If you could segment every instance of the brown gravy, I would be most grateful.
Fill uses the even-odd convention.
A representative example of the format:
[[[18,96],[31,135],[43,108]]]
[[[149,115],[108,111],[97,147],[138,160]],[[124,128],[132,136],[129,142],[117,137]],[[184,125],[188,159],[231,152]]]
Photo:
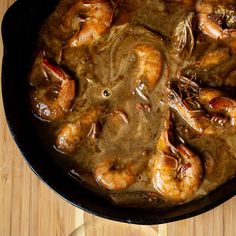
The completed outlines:
[[[195,4],[190,1],[186,4],[179,1],[128,0],[109,2],[114,11],[111,24],[99,37],[79,46],[72,46],[67,44],[84,23],[85,15],[78,11],[70,25],[65,25],[66,14],[78,0],[61,0],[52,15],[47,19],[40,32],[38,46],[39,52],[36,57],[30,77],[32,109],[41,122],[39,130],[44,141],[51,147],[55,147],[55,160],[73,176],[77,178],[93,190],[104,193],[116,204],[140,207],[164,207],[182,203],[204,196],[235,175],[236,167],[236,136],[233,111],[236,103],[235,89],[236,83],[236,38],[215,39],[202,31],[199,25],[199,14]],[[184,145],[200,159],[202,171],[196,176],[200,182],[189,196],[176,200],[160,191],[153,183],[155,161],[158,155],[157,144],[162,135],[166,121],[171,125],[170,139],[173,146]],[[217,98],[227,98],[227,108],[213,108],[219,104],[213,102],[214,98],[207,103],[199,101],[200,93],[205,89],[223,91]],[[109,170],[113,175],[110,179],[112,183],[108,185],[95,178],[97,166],[106,161],[114,161]],[[187,118],[181,109],[171,103],[174,96],[167,94],[166,87],[174,91],[189,109],[187,112],[200,110],[199,120],[191,115]],[[207,1],[216,9],[218,5],[226,6],[230,5],[231,12],[236,18],[236,1]],[[158,63],[162,63],[160,77],[154,86],[148,84],[146,77],[152,76],[152,69],[158,71]],[[183,49],[175,35],[178,29],[185,27],[187,33],[185,45]],[[75,81],[75,96],[73,96],[73,86],[69,85],[70,95],[59,94],[63,82]],[[136,50],[141,46],[147,45],[151,51],[149,58]],[[176,173],[183,171],[183,175],[190,174],[184,168],[195,168],[184,163]],[[49,101],[53,111],[49,118],[45,105]],[[178,161],[179,155],[176,150],[169,150]],[[67,101],[59,101],[57,96],[67,96]],[[197,121],[202,126],[202,130],[193,127]],[[186,176],[174,176],[179,182]],[[209,16],[221,15],[217,12],[212,12]],[[224,50],[218,58],[217,50]],[[186,27],[189,15],[190,29]],[[188,79],[182,83],[179,77]],[[160,154],[172,155],[164,151]],[[120,183],[125,179],[126,183]],[[155,61],[159,58],[160,62]]]

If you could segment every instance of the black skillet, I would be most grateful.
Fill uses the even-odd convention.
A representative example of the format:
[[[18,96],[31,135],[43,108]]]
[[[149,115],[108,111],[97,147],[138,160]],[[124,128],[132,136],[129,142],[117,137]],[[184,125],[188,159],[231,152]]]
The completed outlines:
[[[2,24],[2,32],[4,47],[4,53],[2,71],[2,87],[3,99],[6,117],[8,124],[15,141],[29,165],[39,178],[41,179],[65,199],[74,205],[90,213],[106,218],[129,223],[142,224],[159,224],[183,219],[203,213],[219,205],[234,196],[236,192],[236,178],[229,181],[202,199],[198,200],[166,210],[148,210],[125,208],[115,206],[77,183],[65,173],[53,162],[49,152],[41,143],[39,138],[32,123],[32,115],[27,106],[27,74],[30,68],[33,51],[39,29],[45,19],[53,10],[58,0],[19,0],[11,6],[5,15]]]

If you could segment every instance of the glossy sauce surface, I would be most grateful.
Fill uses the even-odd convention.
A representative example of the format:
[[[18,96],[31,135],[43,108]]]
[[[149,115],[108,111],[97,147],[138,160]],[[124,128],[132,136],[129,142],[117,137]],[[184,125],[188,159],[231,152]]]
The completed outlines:
[[[125,0],[118,2],[100,1],[83,1],[61,0],[54,12],[46,21],[42,28],[39,36],[38,51],[29,79],[32,88],[30,92],[32,109],[38,120],[36,122],[43,142],[51,149],[56,161],[71,175],[93,190],[102,193],[116,204],[140,207],[164,207],[183,203],[205,195],[233,176],[236,169],[235,148],[236,136],[234,120],[236,75],[236,39],[233,35],[223,39],[215,39],[201,29],[200,13],[199,8],[192,2]],[[228,2],[207,1],[214,10],[213,13],[205,13],[209,19],[221,19],[222,27],[235,28],[235,1]],[[94,19],[108,21],[104,31],[104,23],[99,23],[99,29],[94,26],[92,37],[78,43],[78,36],[85,29],[86,23],[96,14],[104,14]],[[99,2],[108,6],[95,6],[93,12],[89,10]],[[226,6],[227,10],[219,11],[219,6]],[[74,10],[74,6],[79,2],[83,5]],[[183,152],[183,146],[188,148],[184,156]],[[174,100],[174,96],[179,97],[179,101]],[[193,190],[185,194],[186,189]],[[186,155],[192,156],[186,159]]]

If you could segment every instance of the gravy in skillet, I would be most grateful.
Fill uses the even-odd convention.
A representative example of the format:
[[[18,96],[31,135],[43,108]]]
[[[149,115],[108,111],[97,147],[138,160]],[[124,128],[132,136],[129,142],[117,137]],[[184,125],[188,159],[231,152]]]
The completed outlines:
[[[141,0],[61,0],[55,10],[42,27],[39,35],[37,51],[29,77],[31,109],[36,118],[36,126],[44,144],[52,149],[56,160],[69,174],[92,190],[102,194],[116,204],[138,207],[153,207],[160,208],[184,203],[205,195],[235,175],[236,167],[236,37],[236,0],[227,1],[207,0],[203,1],[183,0],[165,0],[161,1]]]

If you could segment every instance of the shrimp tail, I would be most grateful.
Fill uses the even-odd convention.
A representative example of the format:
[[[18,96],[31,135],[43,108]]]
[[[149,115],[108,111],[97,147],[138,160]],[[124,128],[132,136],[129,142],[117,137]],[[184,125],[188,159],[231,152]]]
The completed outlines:
[[[51,74],[53,76],[60,81],[62,81],[70,77],[60,68],[59,67],[52,64],[47,60],[49,59],[43,59],[43,63],[42,61],[43,66],[47,73]]]

